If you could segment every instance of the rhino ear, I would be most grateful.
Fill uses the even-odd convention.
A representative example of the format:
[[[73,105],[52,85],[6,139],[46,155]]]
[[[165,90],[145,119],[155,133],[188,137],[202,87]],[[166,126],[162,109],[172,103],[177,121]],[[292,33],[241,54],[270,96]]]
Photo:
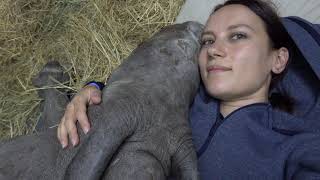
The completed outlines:
[[[189,22],[185,22],[186,27],[187,25],[187,30],[188,30],[197,36],[197,39],[199,39],[202,32],[204,28],[204,25],[201,24],[197,22],[193,21],[187,21]]]

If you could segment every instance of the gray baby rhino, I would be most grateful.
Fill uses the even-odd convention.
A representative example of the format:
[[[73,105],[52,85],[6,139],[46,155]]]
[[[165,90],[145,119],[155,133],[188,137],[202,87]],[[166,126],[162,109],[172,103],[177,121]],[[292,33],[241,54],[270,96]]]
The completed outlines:
[[[88,110],[88,115],[92,125],[90,132],[86,135],[80,134],[80,144],[75,148],[62,149],[56,138],[56,128],[46,128],[57,123],[63,114],[64,108],[68,102],[67,94],[54,89],[41,89],[39,95],[44,99],[42,116],[37,127],[41,132],[32,135],[19,137],[9,140],[0,143],[0,179],[49,179],[93,180],[97,179],[120,180],[163,180],[172,175],[177,179],[190,180],[198,179],[196,154],[192,143],[191,132],[188,122],[188,115],[189,107],[197,90],[199,82],[199,76],[197,62],[197,55],[200,48],[199,40],[202,29],[200,24],[192,22],[173,25],[164,28],[134,50],[130,56],[115,70],[108,81],[107,87],[103,91],[102,104],[90,106]],[[60,65],[55,62],[49,62],[39,74],[34,83],[38,86],[52,85],[56,82],[49,77],[62,81],[66,79]]]

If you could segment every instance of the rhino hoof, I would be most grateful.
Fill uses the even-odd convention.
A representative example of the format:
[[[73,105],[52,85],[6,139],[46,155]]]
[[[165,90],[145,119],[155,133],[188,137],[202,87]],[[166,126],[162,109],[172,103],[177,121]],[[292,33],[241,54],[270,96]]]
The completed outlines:
[[[38,74],[35,78],[32,79],[32,82],[35,87],[41,88],[47,86],[52,86],[57,85],[60,83],[64,83],[70,80],[70,78],[68,74],[64,72],[64,68],[56,61],[49,61]]]

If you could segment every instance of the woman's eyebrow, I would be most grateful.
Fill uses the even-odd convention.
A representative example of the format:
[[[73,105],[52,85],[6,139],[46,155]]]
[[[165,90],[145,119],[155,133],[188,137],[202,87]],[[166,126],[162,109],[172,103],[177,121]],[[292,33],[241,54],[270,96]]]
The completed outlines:
[[[255,30],[250,26],[246,24],[236,24],[234,25],[230,25],[227,29],[228,31],[242,27],[244,27],[248,29],[250,29],[250,30],[255,32]],[[202,37],[206,35],[209,35],[214,36],[214,33],[211,31],[204,31],[201,36]]]
[[[231,25],[226,29],[230,30],[235,29],[241,27],[245,27],[251,30],[251,31],[255,31],[252,27],[246,24],[234,24],[236,25]]]

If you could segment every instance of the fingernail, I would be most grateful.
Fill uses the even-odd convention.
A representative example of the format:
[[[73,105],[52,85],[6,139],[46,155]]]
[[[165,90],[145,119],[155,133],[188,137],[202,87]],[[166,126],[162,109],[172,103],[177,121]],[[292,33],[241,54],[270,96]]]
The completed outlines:
[[[85,129],[84,127],[84,132],[86,135],[89,131],[89,128],[87,127]]]
[[[74,138],[72,141],[73,146],[77,145],[76,144],[76,140]]]
[[[61,142],[63,143],[61,144],[63,149],[67,146],[65,142]]]

